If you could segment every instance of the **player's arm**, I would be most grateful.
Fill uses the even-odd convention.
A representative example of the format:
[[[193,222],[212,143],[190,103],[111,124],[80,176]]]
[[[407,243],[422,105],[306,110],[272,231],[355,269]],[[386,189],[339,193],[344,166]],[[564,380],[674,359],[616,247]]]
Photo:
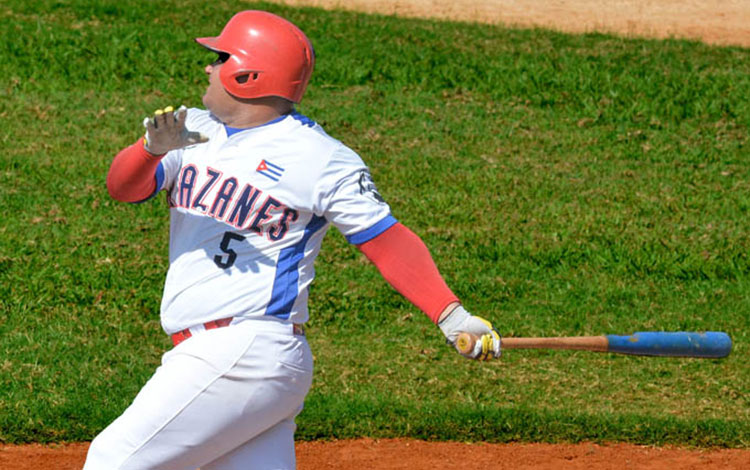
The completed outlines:
[[[145,149],[143,139],[139,139],[139,141],[119,152],[111,164],[107,178],[107,187],[111,197],[121,202],[139,202],[147,199],[154,194],[161,183],[159,175],[163,180],[163,169],[159,172],[162,155],[157,156],[150,153]]]
[[[482,349],[474,358],[482,360],[500,356],[500,337],[489,322],[479,317],[469,314],[461,305],[457,297],[449,288],[440,274],[425,244],[416,234],[400,223],[396,223],[376,237],[357,246],[378,269],[383,277],[400,293],[421,310],[435,323],[440,327],[449,343],[454,345],[459,333],[464,332],[472,333],[482,338]]]
[[[145,136],[137,142],[119,152],[111,164],[107,179],[107,186],[110,194],[114,199],[125,202],[139,202],[150,198],[161,186],[164,176],[164,172],[160,162],[167,152],[198,143],[206,142],[208,138],[199,133],[188,131],[185,125],[187,114],[186,108],[181,107],[175,112],[171,106],[161,110],[157,110],[152,117],[147,117],[143,123],[146,130]]]

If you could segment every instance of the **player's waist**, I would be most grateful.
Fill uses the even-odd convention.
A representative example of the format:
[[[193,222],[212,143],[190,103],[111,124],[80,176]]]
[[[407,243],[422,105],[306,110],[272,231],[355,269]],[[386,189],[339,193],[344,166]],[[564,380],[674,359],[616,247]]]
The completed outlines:
[[[187,339],[193,336],[212,329],[227,327],[241,323],[249,325],[253,331],[266,333],[287,334],[301,336],[305,335],[304,327],[302,324],[280,321],[273,319],[258,319],[238,317],[228,317],[199,324],[179,331],[170,335],[173,345],[176,346]]]

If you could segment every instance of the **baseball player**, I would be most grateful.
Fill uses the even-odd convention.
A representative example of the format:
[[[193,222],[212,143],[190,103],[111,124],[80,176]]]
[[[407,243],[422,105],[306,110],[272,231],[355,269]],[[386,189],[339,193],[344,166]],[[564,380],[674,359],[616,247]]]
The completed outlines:
[[[314,277],[313,263],[329,225],[333,225],[374,263],[387,281],[439,326],[450,344],[460,332],[469,332],[481,338],[472,358],[487,359],[500,356],[500,338],[489,322],[467,312],[442,279],[423,241],[399,222],[377,190],[366,165],[356,153],[329,135],[314,121],[296,111],[312,73],[315,59],[312,45],[303,32],[287,20],[264,11],[243,11],[232,17],[218,36],[195,39],[198,43],[219,57],[204,69],[209,78],[202,109],[164,108],[145,120],[145,136],[116,155],[106,180],[111,197],[124,202],[142,202],[165,190],[171,216],[169,262],[161,307],[161,324],[174,346],[125,412],[96,437],[89,450],[84,470],[202,469],[206,470],[295,469],[294,441],[295,421],[311,384],[313,363],[302,325],[308,320],[308,288]]]

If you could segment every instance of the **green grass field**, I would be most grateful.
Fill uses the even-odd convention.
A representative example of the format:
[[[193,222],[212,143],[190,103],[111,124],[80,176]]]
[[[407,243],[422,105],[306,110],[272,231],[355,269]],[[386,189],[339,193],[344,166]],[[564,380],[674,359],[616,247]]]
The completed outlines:
[[[402,436],[467,441],[624,441],[647,444],[750,447],[750,315],[749,208],[750,49],[709,47],[695,42],[631,40],[598,34],[578,35],[292,8],[243,2],[8,0],[0,10],[0,137],[3,149],[0,158],[0,443],[89,440],[127,406],[171,344],[159,327],[158,310],[167,263],[168,213],[163,197],[136,207],[110,201],[103,181],[114,153],[140,137],[142,117],[157,108],[181,103],[197,107],[207,82],[202,67],[214,57],[192,42],[193,37],[217,34],[233,12],[255,6],[286,16],[308,32],[319,58],[310,88],[300,109],[363,156],[396,217],[424,238],[446,280],[470,311],[491,319],[506,336],[624,334],[645,330],[723,330],[733,335],[734,352],[725,360],[650,358],[579,352],[511,351],[493,363],[468,362],[447,348],[437,327],[389,287],[370,264],[333,229],[324,243],[311,296],[308,330],[317,365],[313,389],[298,423],[299,439]]]

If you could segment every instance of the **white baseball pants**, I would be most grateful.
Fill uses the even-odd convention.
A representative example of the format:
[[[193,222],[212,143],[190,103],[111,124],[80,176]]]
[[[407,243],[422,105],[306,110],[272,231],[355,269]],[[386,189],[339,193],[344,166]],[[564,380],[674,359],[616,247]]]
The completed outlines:
[[[295,468],[294,440],[295,416],[300,412],[312,380],[312,356],[305,337],[293,334],[291,325],[271,320],[249,320],[235,325],[209,330],[193,336],[163,355],[161,365],[124,413],[95,438],[90,447],[83,470],[203,470],[290,470]]]

